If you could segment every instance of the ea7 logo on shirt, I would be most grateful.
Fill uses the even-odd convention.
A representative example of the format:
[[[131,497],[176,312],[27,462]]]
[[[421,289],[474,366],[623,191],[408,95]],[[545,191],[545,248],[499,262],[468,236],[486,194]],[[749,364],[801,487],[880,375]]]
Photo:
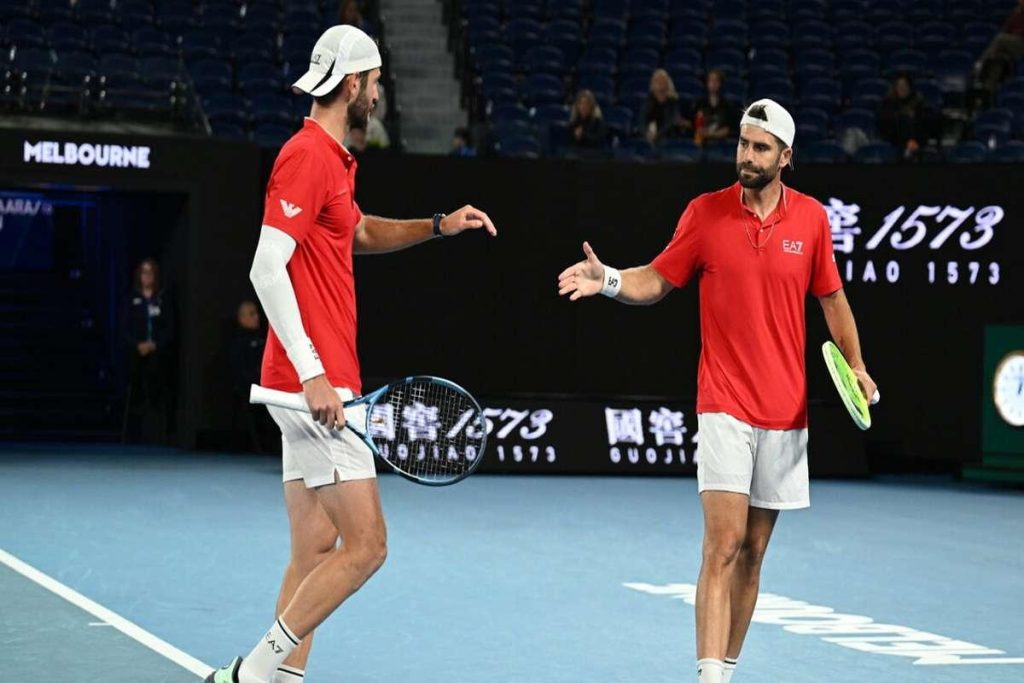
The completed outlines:
[[[283,199],[281,199],[280,202],[283,212],[287,218],[292,218],[302,212],[302,208],[290,203]]]
[[[783,252],[792,254],[803,255],[803,241],[789,240],[783,240],[782,242]]]

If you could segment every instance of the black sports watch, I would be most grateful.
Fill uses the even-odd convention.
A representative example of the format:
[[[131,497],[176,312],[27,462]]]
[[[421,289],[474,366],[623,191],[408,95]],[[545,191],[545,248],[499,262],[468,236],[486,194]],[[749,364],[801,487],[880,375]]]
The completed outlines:
[[[444,236],[441,231],[441,222],[447,215],[443,213],[435,213],[433,217],[433,234],[435,237],[444,238]]]

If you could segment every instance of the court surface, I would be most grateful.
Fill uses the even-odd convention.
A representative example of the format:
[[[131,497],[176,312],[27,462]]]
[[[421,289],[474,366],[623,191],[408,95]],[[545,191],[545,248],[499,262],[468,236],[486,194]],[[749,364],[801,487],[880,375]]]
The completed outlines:
[[[701,526],[695,479],[476,476],[454,487],[430,490],[389,475],[380,480],[389,527],[389,558],[382,571],[319,630],[306,680],[357,683],[693,681],[693,590],[699,565]],[[198,673],[246,652],[269,624],[288,547],[278,468],[273,459],[112,447],[0,446],[0,635],[3,681],[196,681]],[[813,482],[811,510],[783,513],[766,561],[759,606],[734,683],[985,682],[1024,681],[1024,494],[939,481],[893,480],[865,482]]]

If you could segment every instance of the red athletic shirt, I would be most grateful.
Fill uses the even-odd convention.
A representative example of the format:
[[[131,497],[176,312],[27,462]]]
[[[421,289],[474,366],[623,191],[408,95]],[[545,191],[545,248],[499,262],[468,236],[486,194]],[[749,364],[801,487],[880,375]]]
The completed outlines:
[[[277,157],[267,186],[263,224],[285,232],[298,243],[287,266],[306,334],[311,339],[332,386],[350,388],[356,395],[360,393],[360,370],[356,350],[356,307],[352,249],[355,228],[363,216],[355,200],[355,178],[357,164],[353,156],[315,121],[307,117],[303,127],[284,146]],[[271,328],[263,355],[261,385],[275,389],[298,393],[302,388],[295,370],[276,334]]]
[[[695,274],[699,280],[702,348],[698,372],[698,413],[724,412],[754,426],[770,430],[806,428],[805,323],[806,293],[821,296],[840,290],[842,283],[834,259],[830,228],[824,208],[817,200],[785,187],[776,210],[763,222],[742,203],[742,187],[737,183],[731,187],[695,198],[682,214],[671,242],[651,265],[675,287],[683,287]]]

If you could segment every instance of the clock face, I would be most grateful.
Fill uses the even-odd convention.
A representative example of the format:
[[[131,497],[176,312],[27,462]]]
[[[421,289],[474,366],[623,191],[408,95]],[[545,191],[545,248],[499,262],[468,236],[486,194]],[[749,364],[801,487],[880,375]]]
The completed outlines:
[[[1006,355],[999,364],[996,369],[993,380],[993,393],[995,405],[1000,416],[1009,424],[1016,427],[1024,427],[1024,351],[1015,351]]]

